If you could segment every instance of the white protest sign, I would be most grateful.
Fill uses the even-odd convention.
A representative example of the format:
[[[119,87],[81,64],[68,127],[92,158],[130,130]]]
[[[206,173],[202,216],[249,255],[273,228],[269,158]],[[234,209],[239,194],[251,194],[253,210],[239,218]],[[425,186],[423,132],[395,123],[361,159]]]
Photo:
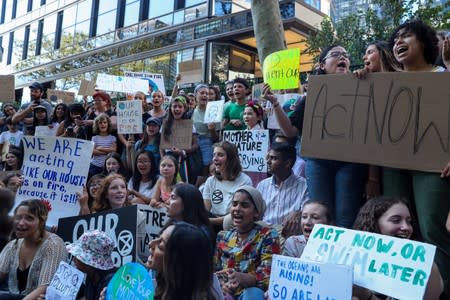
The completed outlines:
[[[143,261],[147,261],[149,254],[149,248],[148,246],[149,242],[158,237],[161,231],[169,217],[167,215],[167,208],[154,208],[148,205],[138,204],[138,212],[144,220],[142,230],[138,230],[136,234],[137,246],[137,256]]]
[[[137,91],[142,91],[147,94],[148,86],[148,81],[138,78],[127,77],[121,76],[116,76],[100,73],[97,76],[96,83],[97,89],[102,90],[109,91],[113,91],[127,93],[133,93]]]
[[[207,104],[205,114],[204,123],[215,123],[222,122],[223,118],[223,113],[225,100],[221,100],[219,101],[209,101]]]
[[[353,275],[355,284],[392,297],[402,299],[422,299],[430,274],[436,248],[432,245],[406,239],[402,239],[389,236],[325,225],[316,224],[301,257],[304,260],[353,266]]]
[[[51,127],[47,126],[36,126],[35,128],[35,132],[34,136],[56,136],[56,134],[58,127],[56,126]]]
[[[139,78],[147,81],[147,85],[145,89],[143,90],[135,90],[137,91],[141,91],[145,93],[150,95],[153,91],[161,91],[165,96],[166,92],[164,82],[164,78],[163,74],[158,74],[142,72],[136,72],[125,71],[124,76],[132,78]]]
[[[93,143],[89,141],[72,138],[54,137],[42,137],[24,136],[22,139],[24,150],[24,157],[22,169],[24,180],[16,195],[16,205],[25,200],[34,198],[49,201],[52,208],[48,215],[47,225],[52,226],[58,224],[58,218],[78,215],[79,209],[76,193],[81,192],[86,184],[90,160],[93,150]]]
[[[117,120],[117,129],[119,134],[139,134],[143,132],[143,128],[142,115],[143,114],[142,107],[142,100],[131,100],[129,101],[118,101],[116,106]]]
[[[352,274],[353,270],[350,266],[330,264],[325,264],[306,262],[296,258],[278,255],[273,255],[269,287],[269,298],[273,300],[282,299],[324,299],[346,300],[351,299],[352,293]]]
[[[75,300],[80,287],[83,281],[84,277],[84,273],[75,268],[63,261],[61,261],[56,272],[47,288],[45,298],[47,300]]]
[[[278,94],[276,95],[279,102],[283,110],[288,116],[294,111],[296,102],[301,96],[300,94],[294,93],[290,93],[288,94]],[[280,127],[277,120],[270,102],[266,102],[267,108],[267,117],[268,119],[267,128],[272,129],[280,129]]]
[[[255,172],[267,172],[267,165],[265,157],[269,150],[269,130],[225,130],[223,133],[223,140],[235,144],[238,150],[241,164],[244,171]]]

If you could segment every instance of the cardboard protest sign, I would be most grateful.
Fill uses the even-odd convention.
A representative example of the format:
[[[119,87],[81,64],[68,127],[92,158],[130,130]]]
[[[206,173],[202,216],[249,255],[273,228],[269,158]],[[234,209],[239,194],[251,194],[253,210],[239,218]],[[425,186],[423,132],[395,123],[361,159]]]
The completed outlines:
[[[141,91],[148,94],[148,81],[140,78],[129,77],[108,75],[108,74],[99,73],[97,76],[96,83],[97,89],[108,91],[113,91],[127,93],[133,93],[137,91]]]
[[[263,64],[263,70],[264,82],[269,84],[272,90],[276,90],[298,88],[300,83],[300,49],[298,48],[289,49],[275,52],[266,57]]]
[[[143,132],[143,122],[142,116],[143,112],[142,107],[142,100],[131,100],[129,101],[118,101],[116,106],[117,120],[117,129],[119,134],[139,134]]]
[[[223,113],[225,100],[220,100],[218,101],[208,101],[207,104],[205,114],[204,123],[217,123],[222,122],[223,118]]]
[[[302,138],[302,156],[372,164],[391,167],[434,172],[440,172],[450,159],[450,112],[448,108],[450,104],[450,72],[404,72],[392,73],[371,73],[366,80],[358,80],[354,75],[340,75],[310,76]]]
[[[203,69],[202,64],[202,60],[196,59],[198,60],[193,60],[181,62],[178,63],[179,74],[181,75],[181,78],[179,82],[178,82],[180,85],[190,83],[195,83],[202,82],[202,73]]]
[[[143,215],[144,223],[144,230],[138,230],[136,237],[137,241],[137,255],[142,261],[146,261],[149,255],[149,242],[158,237],[164,225],[169,218],[167,215],[167,208],[154,208],[148,205],[138,205],[138,212]]]
[[[15,79],[14,75],[0,75],[0,102],[4,103],[9,101],[14,102],[15,100]]]
[[[34,198],[44,200],[48,200],[52,208],[48,215],[47,225],[52,226],[57,224],[59,218],[76,215],[79,213],[79,205],[77,199],[76,193],[82,191],[87,182],[87,178],[90,161],[88,158],[92,157],[93,147],[93,143],[89,141],[72,138],[56,137],[42,137],[24,136],[22,139],[24,150],[24,157],[22,169],[24,180],[16,195],[16,206],[23,200]]]
[[[84,278],[84,273],[75,268],[63,261],[61,261],[55,274],[46,290],[45,297],[46,300],[75,300],[80,287],[83,282]]]
[[[289,93],[285,94],[278,94],[276,95],[280,105],[285,113],[289,116],[295,110],[295,106],[298,100],[300,99],[301,95],[296,93]],[[267,108],[268,106],[267,113],[268,121],[267,128],[272,129],[280,129],[278,122],[274,113],[273,108],[270,102],[267,102]]]
[[[91,96],[95,93],[95,89],[96,83],[95,81],[82,80],[79,88],[78,95],[87,96]]]
[[[265,157],[269,150],[269,130],[225,130],[223,133],[223,140],[235,144],[238,150],[241,164],[244,171],[256,172],[260,172],[264,173],[267,172],[267,165]]]
[[[125,71],[124,76],[132,78],[139,78],[147,81],[147,85],[145,89],[143,91],[142,89],[136,90],[133,92],[140,91],[150,95],[154,91],[160,91],[165,95],[166,93],[163,74],[158,74],[142,72],[136,72]]]
[[[104,231],[107,234],[114,240],[116,246],[112,254],[112,259],[115,266],[119,267],[125,264],[136,260],[136,246],[137,242],[135,238],[137,233],[139,223],[143,223],[143,217],[137,211],[137,205],[122,208],[109,210],[93,214],[77,216],[59,219],[57,234],[63,239],[66,244],[70,244],[76,241],[84,233],[90,230],[96,229]]]
[[[106,300],[126,299],[141,300],[152,300],[154,297],[154,287],[152,278],[148,270],[146,270],[144,266],[138,263],[128,263],[120,268],[115,274],[107,286],[106,295]]]
[[[325,225],[316,224],[311,234],[301,257],[302,260],[353,266],[353,282],[358,285],[395,298],[404,299],[422,299],[431,271],[436,247],[432,245],[405,239],[372,233]]]
[[[270,299],[274,300],[281,299],[324,299],[347,300],[352,298],[352,267],[343,265],[306,262],[296,258],[278,255],[273,255],[268,294]]]
[[[70,104],[74,102],[75,96],[76,95],[72,92],[58,90],[52,89],[47,89],[47,99],[51,102],[61,102],[61,101],[66,104]]]
[[[192,146],[192,140],[193,120],[174,120],[172,127],[172,133],[168,142],[162,135],[161,138],[160,145],[160,149],[170,149],[174,148],[185,149],[190,149]],[[164,122],[163,126],[166,124]]]

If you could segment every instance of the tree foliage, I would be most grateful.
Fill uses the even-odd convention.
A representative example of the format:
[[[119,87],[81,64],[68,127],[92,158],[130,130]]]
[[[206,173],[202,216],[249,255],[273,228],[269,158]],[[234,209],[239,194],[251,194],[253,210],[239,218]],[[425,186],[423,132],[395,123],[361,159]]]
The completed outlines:
[[[362,64],[362,56],[368,44],[374,41],[387,40],[394,29],[406,20],[417,18],[422,20],[436,29],[450,29],[450,0],[441,5],[434,5],[432,0],[419,1],[415,0],[372,0],[372,4],[378,6],[377,10],[370,8],[366,11],[359,11],[355,14],[350,15],[333,24],[329,18],[324,18],[321,24],[321,30],[317,34],[313,33],[307,38],[306,42],[308,46],[306,52],[313,55],[317,59],[320,50],[329,45],[336,44],[343,45],[350,54],[352,65],[356,68]]]

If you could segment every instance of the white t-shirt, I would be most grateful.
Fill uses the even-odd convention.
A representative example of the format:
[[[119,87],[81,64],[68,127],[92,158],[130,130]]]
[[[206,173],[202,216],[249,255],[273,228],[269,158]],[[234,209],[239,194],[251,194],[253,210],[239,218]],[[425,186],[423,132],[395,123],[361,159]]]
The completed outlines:
[[[155,185],[152,186],[154,187],[151,187],[152,181],[146,182],[145,183],[141,181],[139,185],[139,189],[136,191],[147,197],[151,198],[153,194]],[[132,180],[131,178],[128,183],[128,190],[133,189],[133,185]]]
[[[224,180],[220,181],[215,176],[211,176],[206,180],[203,191],[203,199],[207,200],[211,200],[212,207],[211,209],[211,213],[217,216],[222,216],[226,215],[229,211],[229,209],[233,195],[237,189],[241,186],[246,185],[252,185],[252,182],[249,176],[242,172],[241,172],[237,178],[233,181]]]
[[[23,136],[23,132],[18,130],[19,131],[17,131],[13,133],[9,131],[6,131],[0,134],[0,144],[4,144],[8,141],[9,145],[19,146],[20,144],[21,139]]]

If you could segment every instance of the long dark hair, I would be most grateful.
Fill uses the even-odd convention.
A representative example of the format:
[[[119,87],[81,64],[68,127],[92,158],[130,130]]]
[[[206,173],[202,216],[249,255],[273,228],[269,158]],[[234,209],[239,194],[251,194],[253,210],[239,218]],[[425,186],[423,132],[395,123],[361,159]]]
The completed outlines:
[[[179,183],[174,186],[173,192],[182,199],[183,203],[183,221],[197,226],[201,226],[203,225],[209,227],[209,222],[208,213],[204,206],[203,197],[200,191],[194,185],[185,183]]]
[[[381,72],[393,72],[401,70],[401,66],[396,60],[394,56],[392,51],[392,47],[390,47],[389,43],[385,41],[376,41],[371,43],[368,45],[373,45],[378,49],[381,63],[380,65],[381,67]]]
[[[187,108],[188,99],[186,96],[182,95],[178,95],[171,101],[168,112],[167,117],[164,122],[162,130],[162,135],[164,139],[164,140],[169,141],[169,139],[172,133],[172,128],[174,120],[174,117],[171,110],[172,105],[176,102],[180,103],[184,106],[185,110],[184,114],[183,115],[183,119],[185,118],[188,107]]]
[[[227,166],[226,170],[226,174],[219,174],[214,171],[214,176],[220,180],[226,177],[226,180],[233,181],[239,176],[242,171],[242,167],[240,163],[240,160],[237,148],[235,145],[227,141],[222,141],[213,145],[213,149],[219,147],[223,149],[227,156],[226,165]]]
[[[108,153],[104,161],[102,174],[106,176],[110,174],[110,173],[107,172],[106,164],[108,159],[112,158],[116,160],[119,164],[119,168],[118,173],[125,177],[125,178],[129,177],[127,175],[128,173],[122,161],[121,157],[118,153],[114,152],[109,152],[111,153]]]
[[[177,222],[166,245],[164,256],[163,269],[163,276],[165,284],[162,294],[162,299],[217,299],[218,297],[211,292],[213,269],[213,257],[210,242],[206,234],[196,226],[183,222]],[[196,269],[196,273],[191,271]]]
[[[410,213],[412,218],[411,222],[413,229],[413,233],[411,239],[419,240],[420,234],[417,225],[413,216],[412,210],[410,205],[408,201],[404,198],[384,196],[379,196],[381,197],[376,197],[369,200],[363,205],[359,211],[355,221],[353,227],[356,230],[364,231],[381,234],[381,231],[379,227],[378,222],[381,216],[391,207],[396,204],[401,204],[405,205],[408,209]]]
[[[22,166],[23,162],[23,153],[16,147],[11,147],[8,152],[7,155],[11,154],[15,156],[17,159],[17,170],[20,170]],[[5,163],[4,171],[15,171],[10,166]]]
[[[51,118],[50,123],[60,123],[60,122],[65,120],[68,112],[68,106],[64,103],[58,103],[53,110],[53,112]],[[58,107],[63,107],[64,111],[64,115],[62,120],[58,120],[58,118],[56,114],[56,111]]]
[[[132,185],[133,189],[137,191],[139,190],[139,186],[142,179],[142,175],[140,173],[137,168],[137,164],[138,158],[141,154],[147,155],[147,156],[150,160],[150,173],[148,174],[149,178],[151,181],[151,187],[149,188],[153,188],[157,180],[158,170],[158,166],[156,166],[156,164],[154,156],[152,152],[144,150],[139,150],[141,151],[137,152],[135,157],[134,164],[134,170],[132,178]]]
[[[318,60],[319,65],[316,66],[318,67],[314,69],[312,73],[314,75],[325,75],[326,73],[325,71],[320,68],[320,64],[324,63],[325,59],[326,56],[331,49],[337,47],[344,47],[341,45],[337,44],[333,44],[324,48],[320,53]]]

